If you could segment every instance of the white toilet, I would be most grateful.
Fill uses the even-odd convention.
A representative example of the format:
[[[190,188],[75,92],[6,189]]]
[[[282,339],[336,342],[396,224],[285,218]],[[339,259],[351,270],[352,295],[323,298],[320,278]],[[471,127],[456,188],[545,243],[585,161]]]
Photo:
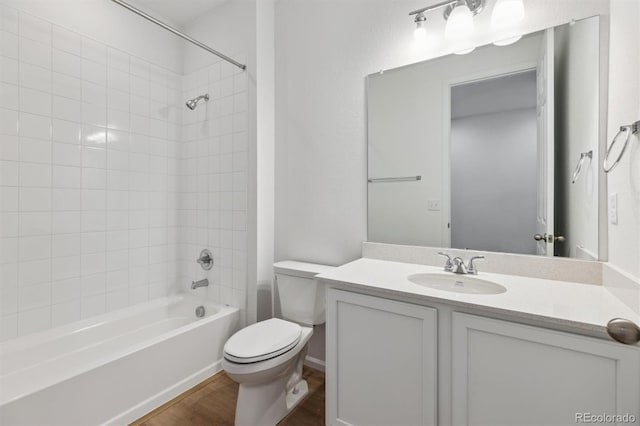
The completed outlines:
[[[313,333],[313,325],[325,323],[326,298],[324,286],[320,285],[314,278],[317,274],[333,269],[328,266],[292,261],[284,261],[273,264],[276,277],[275,295],[274,300],[279,301],[283,319],[274,318],[253,324],[239,331],[229,338],[224,347],[223,368],[229,377],[240,384],[236,411],[235,424],[241,426],[274,426],[289,413],[304,397],[308,391],[307,382],[302,379],[302,369],[307,350],[307,344]]]

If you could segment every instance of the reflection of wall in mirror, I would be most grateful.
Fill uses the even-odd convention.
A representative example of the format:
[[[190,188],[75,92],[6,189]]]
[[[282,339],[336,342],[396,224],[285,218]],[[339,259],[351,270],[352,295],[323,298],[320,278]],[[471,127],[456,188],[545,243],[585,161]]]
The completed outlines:
[[[599,93],[597,89],[599,85],[599,50],[592,47],[599,44],[599,17],[594,17],[579,21],[574,24],[557,27],[555,33],[555,89],[556,103],[555,114],[556,168],[555,191],[555,234],[566,236],[566,243],[556,244],[555,250],[556,255],[594,260],[598,259],[598,201]],[[571,184],[572,175],[582,152],[593,151],[593,160],[585,162],[575,184]]]
[[[450,215],[448,197],[450,191],[448,179],[443,178],[449,172],[443,161],[449,162],[444,122],[449,120],[446,94],[453,83],[476,80],[481,76],[490,76],[536,67],[541,36],[537,33],[527,36],[514,45],[503,47],[488,46],[480,48],[471,54],[462,56],[452,55],[369,76],[368,81],[368,178],[422,175],[421,182],[368,184],[368,241],[438,247],[450,246],[448,223]],[[429,207],[429,200],[442,201],[438,210]]]

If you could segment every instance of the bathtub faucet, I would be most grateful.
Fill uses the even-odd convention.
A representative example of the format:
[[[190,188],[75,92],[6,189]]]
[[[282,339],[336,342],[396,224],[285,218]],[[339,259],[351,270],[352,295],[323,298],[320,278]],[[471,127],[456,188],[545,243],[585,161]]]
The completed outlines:
[[[197,281],[192,281],[191,288],[193,290],[201,287],[205,287],[209,286],[209,282],[207,278]]]

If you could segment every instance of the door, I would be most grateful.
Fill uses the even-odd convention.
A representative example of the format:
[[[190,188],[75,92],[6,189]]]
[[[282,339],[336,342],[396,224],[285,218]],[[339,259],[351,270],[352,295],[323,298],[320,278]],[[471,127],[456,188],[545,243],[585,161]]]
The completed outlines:
[[[541,44],[539,61],[537,68],[537,126],[538,130],[537,171],[537,208],[536,233],[534,237],[537,241],[537,255],[554,256],[554,137],[554,30],[551,28],[546,30]]]
[[[628,416],[634,424],[640,417],[640,347],[623,345],[612,341],[560,332],[499,320],[454,312],[452,330],[452,412],[454,425],[540,425],[558,426],[588,423],[587,415]],[[612,423],[622,424],[627,422],[620,420]]]
[[[436,319],[437,313],[435,309],[364,295],[337,290],[329,289],[327,304],[327,424],[347,426],[404,425],[436,425],[437,365]]]

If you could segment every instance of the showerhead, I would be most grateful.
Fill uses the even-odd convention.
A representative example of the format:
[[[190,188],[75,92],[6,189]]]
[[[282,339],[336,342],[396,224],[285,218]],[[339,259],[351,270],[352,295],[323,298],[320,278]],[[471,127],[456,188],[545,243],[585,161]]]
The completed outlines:
[[[209,101],[209,94],[203,94],[205,95],[201,95],[196,98],[191,99],[187,101],[186,102],[186,106],[191,110],[195,110],[200,100],[204,99],[205,101]]]

